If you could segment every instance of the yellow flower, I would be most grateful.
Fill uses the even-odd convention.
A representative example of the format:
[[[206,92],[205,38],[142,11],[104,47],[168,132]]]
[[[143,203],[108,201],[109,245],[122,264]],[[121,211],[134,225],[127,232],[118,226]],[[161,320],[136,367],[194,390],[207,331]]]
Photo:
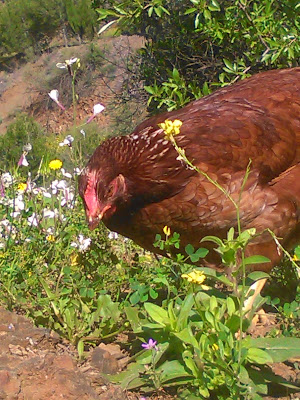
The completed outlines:
[[[55,240],[55,239],[54,235],[49,234],[49,235],[46,236],[46,240],[50,242],[54,242]]]
[[[180,133],[180,129],[182,125],[182,121],[177,119],[173,121],[167,119],[162,123],[158,124],[158,126],[164,130],[166,137],[167,140],[171,140],[172,137],[179,134]]]
[[[194,270],[187,274],[182,274],[181,277],[187,279],[188,281],[189,282],[201,285],[204,281],[206,278],[205,274],[201,271],[197,270],[194,269]]]
[[[56,170],[61,168],[63,163],[62,162],[61,160],[57,159],[50,161],[49,166],[50,169]]]
[[[78,265],[79,255],[75,253],[74,253],[70,255],[70,259],[71,263],[70,265],[73,267]]]
[[[164,226],[163,231],[166,236],[170,236],[171,232],[171,230],[168,226]]]
[[[27,184],[25,183],[20,183],[18,186],[18,191],[21,192],[25,192],[25,191],[27,188]]]
[[[216,351],[220,348],[219,347],[215,342],[212,346],[212,349]]]
[[[300,260],[297,256],[295,253],[292,259],[294,260],[292,261],[298,262],[296,261],[300,261]]]

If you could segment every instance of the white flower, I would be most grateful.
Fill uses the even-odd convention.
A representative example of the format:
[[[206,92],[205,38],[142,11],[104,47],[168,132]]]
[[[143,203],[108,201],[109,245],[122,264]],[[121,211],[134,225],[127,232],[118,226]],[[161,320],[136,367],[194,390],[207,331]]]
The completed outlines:
[[[10,225],[10,221],[7,219],[3,219],[5,220],[0,221],[0,225],[4,226],[5,227],[9,227]]]
[[[88,238],[85,239],[83,235],[80,234],[78,237],[78,241],[77,242],[73,242],[69,245],[72,247],[78,248],[79,251],[82,252],[86,251],[90,245],[91,244],[91,240],[92,239]]]
[[[52,100],[56,102],[57,104],[58,100],[59,94],[58,90],[54,90],[56,89],[52,90],[48,93],[48,94]]]
[[[105,108],[106,107],[101,104],[96,104],[95,106],[94,104],[93,110],[93,114],[87,121],[87,123],[89,123],[95,118],[97,114],[101,113]]]
[[[64,60],[66,61],[63,63],[57,63],[56,66],[57,67],[61,69],[67,69],[68,66],[70,66],[75,63],[78,59],[77,57],[74,57],[68,60]]]
[[[43,213],[44,218],[53,218],[58,214],[58,210],[56,209],[53,210],[45,209],[44,208]]]
[[[8,172],[1,174],[1,180],[4,187],[9,187],[14,181],[14,179],[12,175]]]
[[[61,142],[60,141],[59,146],[63,147],[61,146],[67,146],[71,147],[72,145],[73,140],[74,142],[74,137],[70,135],[67,135],[65,139],[64,138],[63,142]]]
[[[81,128],[80,132],[83,136],[85,139],[86,135],[86,134],[84,130],[82,129]]]
[[[66,205],[71,202],[74,198],[74,193],[69,190],[71,189],[67,188],[65,189],[64,190],[64,197],[63,199],[62,197],[61,204],[62,207]]]
[[[28,221],[28,225],[34,226],[38,226],[38,221],[36,215],[36,213],[33,213],[29,218],[28,216],[27,223]]]
[[[83,169],[81,169],[77,167],[75,168],[74,169],[74,174],[77,175],[81,175]]]
[[[48,94],[53,101],[64,111],[65,111],[65,107],[59,102],[58,97],[59,99],[59,94],[58,90],[54,89],[55,90],[51,90]]]
[[[52,194],[57,194],[58,190],[63,190],[67,188],[67,182],[64,180],[54,180],[51,184]]]
[[[108,238],[112,240],[114,240],[118,239],[118,235],[119,236],[117,232],[110,231],[108,235]]]
[[[32,150],[32,145],[29,143],[28,143],[24,145],[23,148],[23,152],[28,152]]]
[[[13,206],[14,204],[15,211],[20,211],[25,209],[25,203],[24,203],[22,194],[20,194],[15,198],[14,202]]]
[[[95,106],[94,104],[93,110],[93,114],[96,115],[102,112],[105,108],[102,104],[96,104]]]
[[[68,178],[72,178],[72,175],[70,173],[66,172],[64,168],[61,168],[61,172],[64,177]]]

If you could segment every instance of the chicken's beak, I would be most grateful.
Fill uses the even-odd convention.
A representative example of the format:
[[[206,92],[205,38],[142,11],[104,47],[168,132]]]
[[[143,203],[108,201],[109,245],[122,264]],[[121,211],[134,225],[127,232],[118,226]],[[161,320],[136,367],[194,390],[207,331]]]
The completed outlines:
[[[98,225],[99,223],[102,219],[106,211],[108,211],[111,207],[111,205],[106,205],[97,216],[88,215],[88,226],[90,230],[94,230]]]
[[[94,217],[90,216],[88,218],[88,227],[91,231],[95,229],[98,225],[100,221],[98,217]]]

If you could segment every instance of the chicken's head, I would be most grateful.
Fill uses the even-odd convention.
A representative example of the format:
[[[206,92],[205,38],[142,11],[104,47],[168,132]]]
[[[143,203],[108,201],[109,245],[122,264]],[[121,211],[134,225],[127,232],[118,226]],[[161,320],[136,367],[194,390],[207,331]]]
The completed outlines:
[[[126,179],[121,173],[112,179],[103,176],[99,170],[91,170],[87,167],[79,178],[79,193],[83,200],[89,227],[90,230],[94,230],[102,219],[105,221],[109,219],[116,211],[120,205],[126,201],[127,190]]]

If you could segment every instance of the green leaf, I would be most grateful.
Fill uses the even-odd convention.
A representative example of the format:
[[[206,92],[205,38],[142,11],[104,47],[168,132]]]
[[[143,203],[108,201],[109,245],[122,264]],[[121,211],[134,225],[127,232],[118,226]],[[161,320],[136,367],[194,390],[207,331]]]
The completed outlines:
[[[79,357],[82,358],[84,351],[84,342],[81,340],[80,340],[77,345],[77,349]]]
[[[200,242],[210,241],[219,245],[219,246],[223,246],[223,243],[221,239],[215,236],[206,236],[202,238]]]
[[[152,288],[150,288],[149,293],[150,297],[155,300],[156,299],[158,298],[158,292],[156,291]]]
[[[182,355],[184,362],[186,366],[192,373],[195,377],[196,379],[199,375],[199,370],[193,358],[193,355],[191,351],[187,350],[185,351],[184,351]]]
[[[271,277],[270,276],[270,275],[262,271],[255,271],[251,273],[248,276],[251,280],[256,281],[262,279]]]
[[[138,308],[132,307],[125,307],[124,309],[127,317],[134,332],[140,331],[141,323],[139,316],[139,312]]]
[[[177,321],[177,328],[180,330],[184,329],[187,325],[187,322],[192,308],[194,304],[194,297],[193,293],[191,293],[187,295],[184,301],[181,306],[180,312]]]
[[[194,253],[194,249],[193,245],[189,244],[185,246],[185,249],[186,253],[190,256]]]
[[[211,19],[211,14],[209,10],[207,9],[205,9],[203,13],[205,19]]]
[[[129,299],[131,304],[134,305],[136,305],[140,300],[140,295],[136,290],[130,297]]]
[[[231,297],[227,297],[226,302],[228,312],[229,316],[233,315],[233,313],[234,313],[236,309],[234,301]]]
[[[183,377],[192,377],[192,376],[178,360],[174,360],[170,361],[167,361],[164,363],[156,370],[160,377],[160,381],[161,383],[165,383],[171,380],[176,379]]]
[[[300,338],[286,337],[280,337],[278,338],[247,338],[243,340],[243,346],[248,348],[250,347],[263,348],[271,357],[273,362],[282,362],[287,360],[291,358],[300,358]]]
[[[144,372],[145,372],[144,365],[141,365],[137,363],[131,363],[133,364],[129,364],[128,368],[124,371],[116,375],[109,376],[109,380],[114,383],[119,383],[123,389],[132,389],[137,388],[142,386],[146,384],[145,380],[139,378],[139,375]]]
[[[231,227],[228,232],[227,235],[227,239],[228,241],[232,241],[234,238],[234,229],[235,228]]]
[[[272,363],[273,361],[272,357],[269,354],[269,353],[259,348],[252,348],[252,347],[248,349],[247,357],[246,357],[249,362],[254,363],[261,364]]]
[[[169,317],[167,311],[160,307],[155,304],[149,303],[145,303],[144,305],[145,309],[152,319],[156,322],[164,326],[165,326],[170,323]]]
[[[197,8],[190,8],[186,10],[185,9],[184,15],[188,15],[197,11]]]
[[[252,255],[254,256],[250,256],[244,259],[245,265],[253,264],[257,264],[270,262],[270,259],[266,257],[258,255]]]
[[[177,81],[180,79],[179,71],[175,68],[174,67],[172,74],[174,80]]]
[[[152,86],[144,86],[144,90],[145,90],[149,93],[153,95],[156,93],[154,87]],[[155,238],[156,242],[158,240],[161,240],[161,235],[157,234]]]
[[[207,249],[203,248],[199,248],[194,254],[190,255],[190,258],[192,262],[197,262],[200,258],[204,258],[208,253],[209,251]]]
[[[187,344],[189,344],[196,348],[198,348],[198,343],[193,334],[191,330],[190,326],[188,326],[181,331],[177,333],[172,333],[182,341]]]
[[[233,70],[233,66],[230,60],[224,58],[223,61],[227,68],[232,71]]]

